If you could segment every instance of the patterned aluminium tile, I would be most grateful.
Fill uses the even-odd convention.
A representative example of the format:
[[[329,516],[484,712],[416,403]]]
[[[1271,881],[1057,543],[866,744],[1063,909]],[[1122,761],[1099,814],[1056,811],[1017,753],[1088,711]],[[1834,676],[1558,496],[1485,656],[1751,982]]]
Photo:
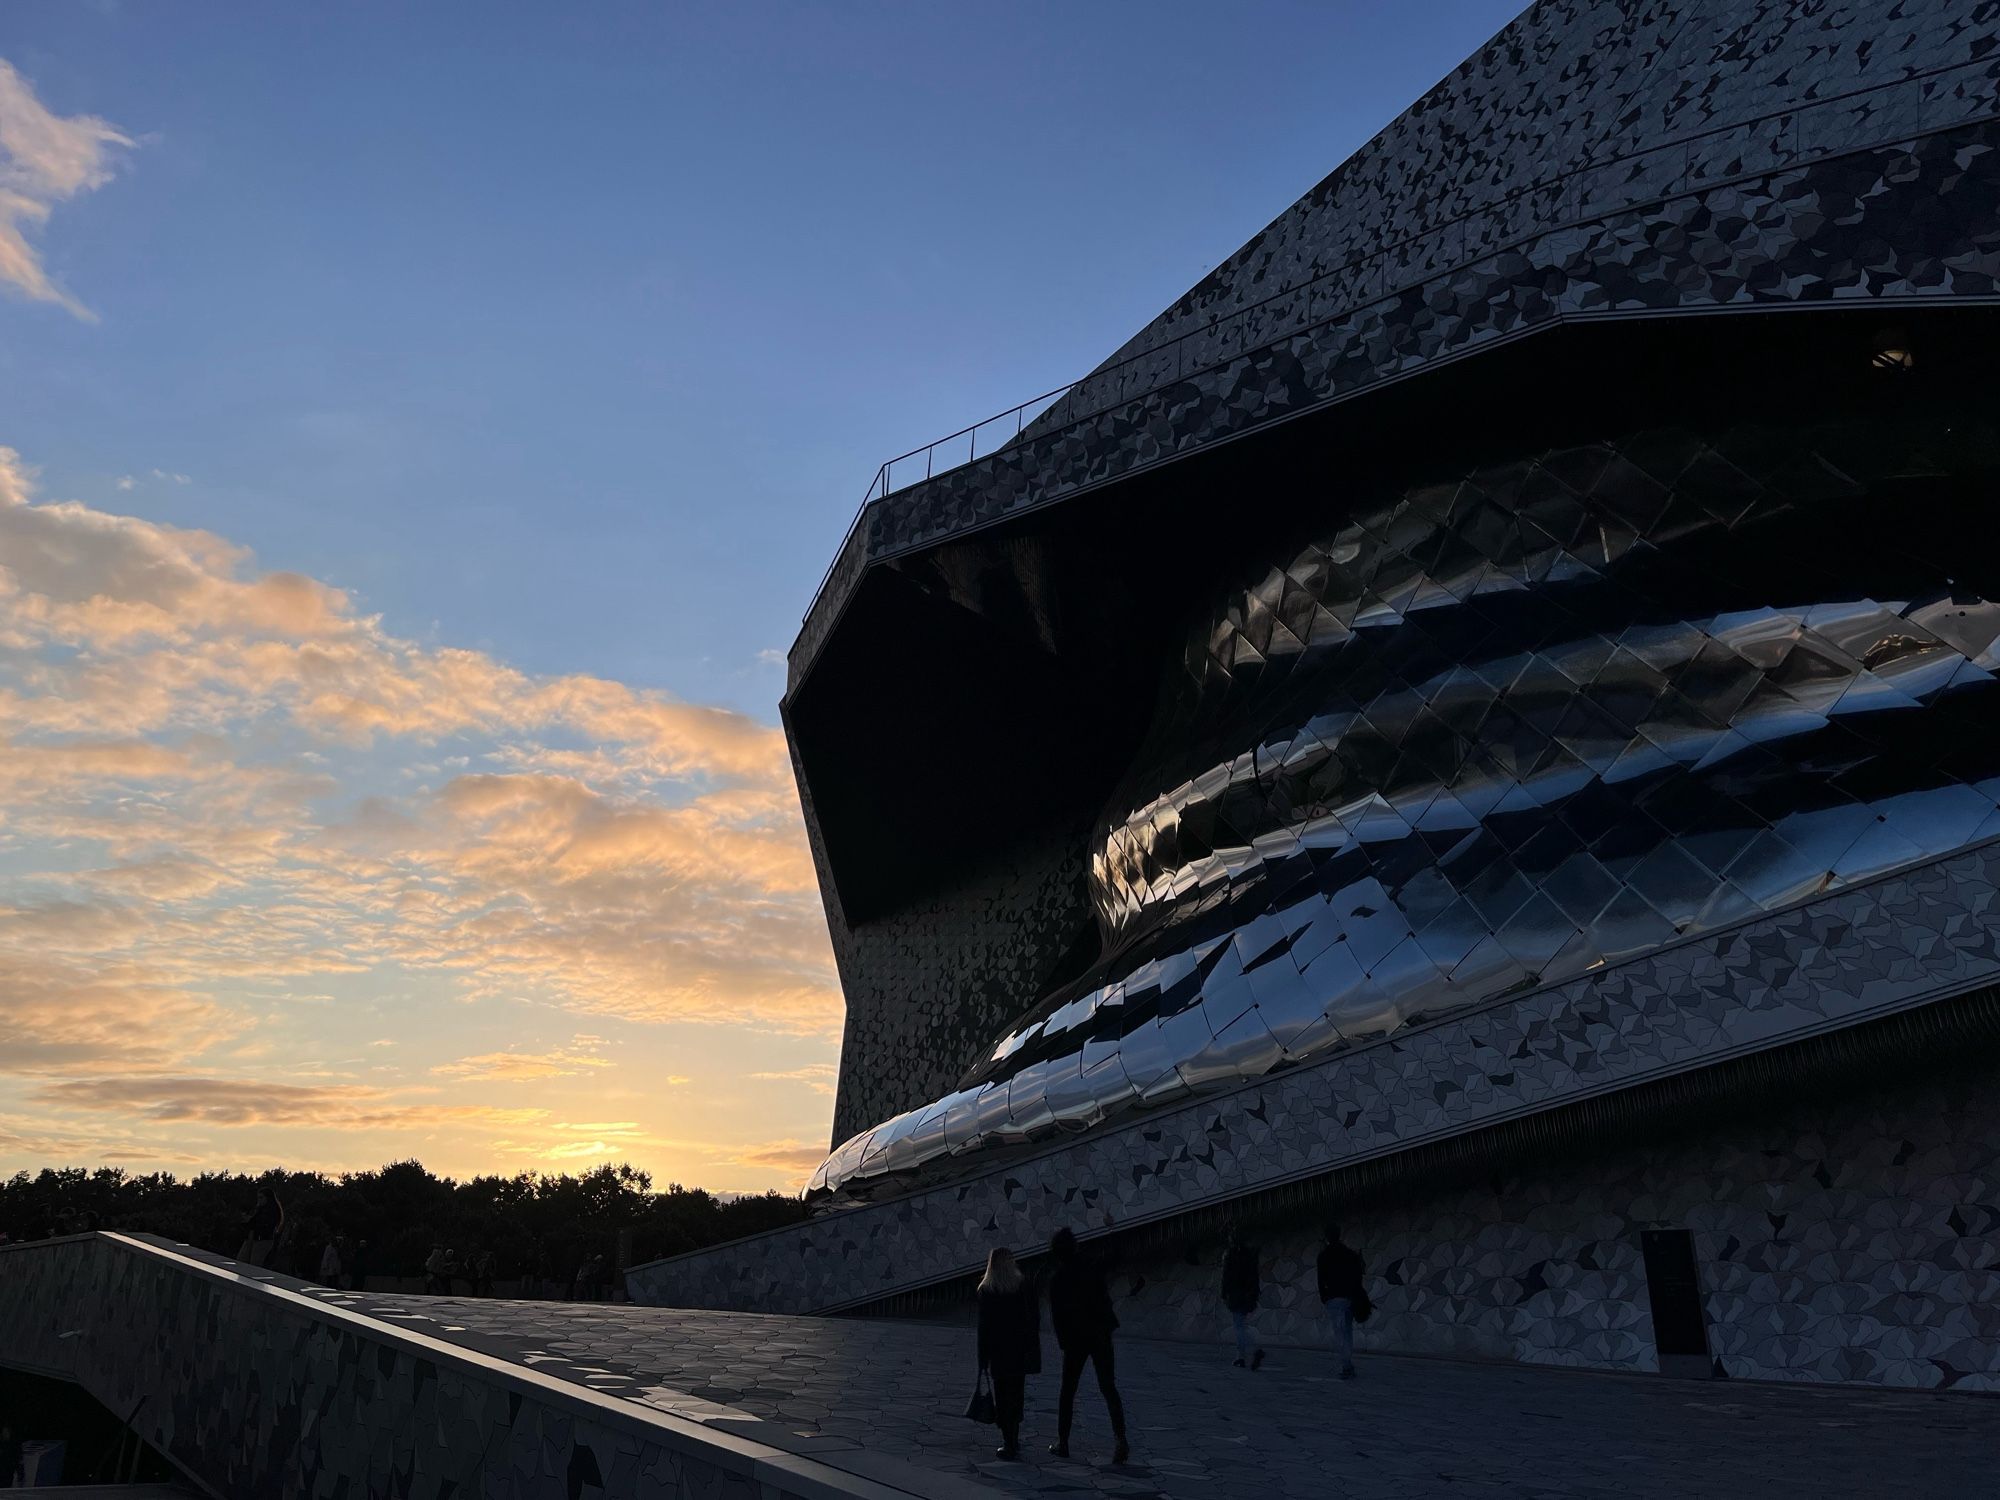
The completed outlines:
[[[1488,1127],[1538,1109],[1845,1026],[1989,983],[2000,975],[2000,847],[1988,845],[1569,981],[1469,1011],[1002,1164],[972,1177],[825,1216],[807,1224],[629,1271],[634,1299],[672,1306],[811,1313],[864,1302],[971,1272],[995,1242],[1032,1253],[1064,1224],[1089,1234],[1129,1228],[1442,1138]]]
[[[1000,450],[872,502],[841,550],[792,653],[792,690],[802,685],[865,572],[1195,451],[1526,334],[1580,321],[1790,309],[1971,306],[2000,298],[2000,17],[1982,0],[1825,6],[1803,1],[1560,0],[1535,5]],[[1061,961],[1081,912],[1076,869],[1101,853],[1081,829],[909,907],[850,925],[825,887],[849,1013],[836,1122],[841,1141],[940,1099],[1007,1029],[1049,997],[1036,987]],[[1473,974],[1528,970],[1571,909],[1545,889],[1555,908],[1532,901],[1449,966]],[[1190,1071],[1239,1073],[1285,1040],[1247,1024]],[[1897,828],[1851,845],[1856,869],[1885,869],[1915,857]],[[1612,927],[1680,923],[1637,886]],[[1589,898],[1597,871],[1580,861],[1561,884],[1572,905]],[[828,865],[811,784],[799,777],[817,861]],[[1025,1112],[1060,1124],[1067,1078]],[[1432,944],[1450,947],[1467,913],[1446,908]],[[1488,908],[1518,889],[1499,868],[1483,893]],[[1757,896],[1730,883],[1709,893],[1720,906]],[[1661,861],[1647,879],[1673,887],[1675,870]],[[1783,864],[1782,836],[1754,854]],[[1588,724],[1569,726],[1566,749],[1591,736]],[[1373,982],[1393,1006],[1404,1002],[1394,983]]]
[[[805,1311],[858,1306],[965,1274],[994,1241],[1032,1249],[1058,1224],[1121,1232],[1866,1020],[1992,981],[2000,766],[1993,722],[2000,612],[1984,539],[2000,451],[1989,378],[1851,392],[1807,361],[1735,380],[1709,405],[1661,394],[1587,407],[1534,391],[1502,406],[1521,430],[1494,438],[1441,401],[1352,463],[1301,458],[1331,425],[1276,425],[1397,383],[1478,404],[1508,342],[1587,323],[1591,349],[1639,348],[1641,318],[1721,362],[1756,330],[1803,328],[1797,355],[1844,309],[1868,309],[1869,351],[1889,381],[1920,368],[1891,321],[1936,329],[2000,303],[2000,10],[1988,1],[1543,0],[1477,54],[995,452],[904,485],[892,468],[844,543],[792,652],[787,724],[848,1004],[834,1150],[816,1178],[819,1222],[633,1272],[640,1296],[687,1305]],[[1046,576],[1053,601],[1146,594],[1142,564],[1113,575],[1118,526],[1145,527],[1160,502],[1149,553],[1199,553],[1172,590],[1033,637],[1051,665],[1012,692],[1129,676],[1161,691],[1067,789],[1029,776],[1004,742],[955,746],[962,789],[901,770],[955,719],[947,696],[984,692],[983,660],[934,652],[927,701],[896,736],[826,708],[872,664],[955,611],[1004,637]],[[1825,1218],[1819,1256],[1783,1265],[1792,1291],[1756,1306],[1734,1356],[1761,1373],[1927,1385],[1978,1372],[1969,1301],[1882,1316],[1879,1278],[1835,1263],[1869,1215],[1917,1211],[1894,1192]],[[1627,1245],[1596,1268],[1560,1265],[1535,1313],[1396,1314],[1412,1348],[1457,1318],[1516,1356],[1644,1366]],[[931,864],[842,908],[842,878],[872,860],[870,807],[980,836],[917,846]],[[1410,1239],[1414,1284],[1492,1290],[1515,1276],[1516,1224],[1503,1214],[1482,1227],[1485,1270]],[[1301,472],[1266,514],[1230,487],[1290,454]],[[1176,667],[1108,634],[1193,618]],[[1656,1217],[1579,1179],[1576,1193],[1636,1227]],[[1041,790],[1058,811],[1013,833],[1006,814]],[[841,741],[835,772],[813,785],[817,735]],[[1426,421],[1443,421],[1458,456],[1428,461]],[[1442,1203],[1414,1208],[1408,1237],[1453,1220]],[[1124,480],[1196,452],[1205,457],[1141,486]],[[1940,1160],[1985,1138],[1970,1115]],[[1042,549],[1045,573],[990,568]],[[985,567],[1014,594],[956,583]],[[1964,1253],[1933,1231],[1916,1258]]]
[[[2000,265],[1993,227],[1992,117],[2000,110],[2000,20],[1982,0],[1826,8],[1793,0],[1742,0],[1726,6],[1599,0],[1535,6],[1125,346],[1014,445],[874,502],[843,549],[792,654],[795,686],[867,565],[1412,369],[1564,317],[1763,307],[1797,302],[1991,297]]]
[[[1140,756],[1115,791],[1093,837],[1088,889],[1109,957],[1019,1014],[957,1088],[852,1135],[818,1171],[813,1187],[850,1198],[972,1169],[979,1155],[1061,1137],[1322,1056],[1460,1007],[1566,978],[2000,833],[2000,752],[1987,728],[2000,705],[2000,608],[1967,589],[1950,537],[1980,530],[2000,437],[1988,413],[1941,406],[1804,427],[1744,422],[1710,436],[1679,426],[1554,450],[1406,490],[1348,516],[1227,592],[1191,627]],[[1955,494],[1933,494],[1913,538],[1877,526],[1885,477],[1917,470],[1967,475]]]

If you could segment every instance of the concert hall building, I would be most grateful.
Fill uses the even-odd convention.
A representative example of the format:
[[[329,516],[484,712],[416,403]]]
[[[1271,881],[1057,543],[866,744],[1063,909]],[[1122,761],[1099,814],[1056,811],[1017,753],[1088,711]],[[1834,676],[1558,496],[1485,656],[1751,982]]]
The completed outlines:
[[[1220,1244],[1240,1224],[1264,1250],[1266,1342],[1324,1342],[1310,1266],[1329,1218],[1366,1257],[1375,1305],[1362,1347],[1708,1375],[2000,1388],[2000,19],[1990,0],[1809,6],[1772,0],[1537,3],[1075,385],[884,467],[793,646],[784,716],[848,1007],[834,1130],[808,1225],[632,1271],[646,1301],[784,1311],[920,1311],[953,1305],[993,1243],[1032,1253],[1065,1223],[1116,1257],[1121,1320],[1132,1332],[1217,1339]]]

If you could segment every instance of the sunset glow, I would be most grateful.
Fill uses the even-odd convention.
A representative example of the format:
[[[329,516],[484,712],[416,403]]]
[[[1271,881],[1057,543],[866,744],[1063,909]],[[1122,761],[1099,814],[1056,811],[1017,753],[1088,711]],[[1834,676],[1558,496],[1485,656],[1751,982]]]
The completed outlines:
[[[335,588],[300,575],[266,573],[229,540],[36,494],[30,466],[0,449],[0,859],[0,972],[0,1167],[64,1160],[162,1166],[288,1164],[340,1170],[413,1154],[444,1171],[627,1159],[728,1189],[790,1185],[821,1156],[826,1098],[795,1083],[824,1077],[841,1013],[781,734],[741,716],[586,677],[534,679],[481,652],[420,645],[391,635]],[[732,1061],[752,1055],[790,1066],[731,1083]]]

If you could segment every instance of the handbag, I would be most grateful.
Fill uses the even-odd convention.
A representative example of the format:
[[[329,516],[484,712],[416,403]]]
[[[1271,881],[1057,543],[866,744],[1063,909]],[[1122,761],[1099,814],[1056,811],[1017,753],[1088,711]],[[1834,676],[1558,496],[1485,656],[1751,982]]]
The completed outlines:
[[[996,1419],[995,1404],[985,1372],[983,1370],[976,1376],[974,1390],[968,1401],[964,1414],[967,1419],[984,1424],[993,1424]]]
[[[1373,1301],[1364,1287],[1354,1299],[1352,1313],[1354,1322],[1358,1325],[1366,1323],[1372,1315],[1374,1308]]]

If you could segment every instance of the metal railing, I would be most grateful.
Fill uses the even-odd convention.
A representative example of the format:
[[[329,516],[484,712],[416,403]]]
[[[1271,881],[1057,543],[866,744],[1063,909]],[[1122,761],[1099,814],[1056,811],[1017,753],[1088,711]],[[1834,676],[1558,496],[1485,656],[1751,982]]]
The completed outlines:
[[[1485,256],[1586,218],[1582,187],[1589,176],[1675,151],[1690,152],[1704,139],[1784,119],[1792,155],[1784,165],[1740,173],[1745,181],[1801,164],[1807,159],[1800,147],[1801,124],[1806,115],[1829,111],[1856,98],[1984,64],[1985,58],[1975,58],[1679,137],[1661,144],[1573,167],[1560,177],[1537,181],[1403,239],[1374,247],[1310,278],[1224,314],[1211,314],[1205,323],[1096,368],[1073,381],[880,464],[801,620],[809,620],[872,502],[990,456],[1018,440],[1031,425],[1051,416],[1057,428],[1085,421],[1135,399],[1228,364],[1251,350],[1229,347],[1226,331],[1284,300],[1304,298],[1304,305],[1255,348],[1262,349],[1362,304],[1344,301],[1319,316],[1323,285],[1426,239],[1439,239],[1561,181],[1563,200],[1530,234],[1480,249]],[[1219,341],[1226,352],[1189,370],[1186,345],[1196,337]],[[1116,389],[1083,412],[1074,410],[1078,390],[1116,377]],[[1408,282],[1420,286],[1463,260],[1463,238],[1457,255]],[[1402,283],[1383,288],[1365,301],[1382,301],[1407,289]],[[1135,389],[1131,377],[1140,365],[1159,366]],[[1646,198],[1608,205],[1623,212]],[[1732,179],[1704,180],[1702,189],[1715,188]],[[1971,115],[1931,129],[1972,123]],[[1163,368],[1171,350],[1172,372]]]

